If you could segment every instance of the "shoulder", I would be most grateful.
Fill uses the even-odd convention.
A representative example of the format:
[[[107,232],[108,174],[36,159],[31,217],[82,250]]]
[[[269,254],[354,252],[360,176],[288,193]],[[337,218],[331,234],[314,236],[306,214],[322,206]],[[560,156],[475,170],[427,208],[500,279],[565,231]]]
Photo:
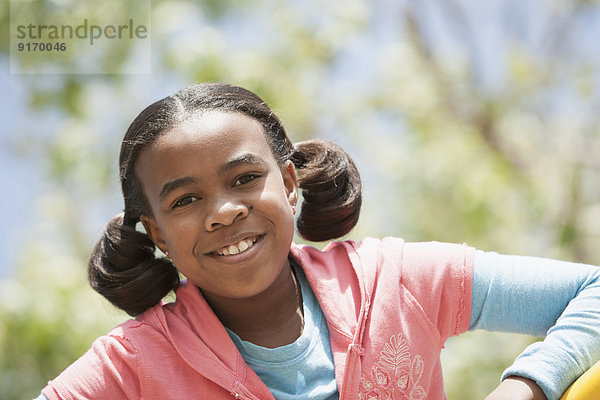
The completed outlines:
[[[98,338],[95,342],[106,343],[120,343],[125,347],[130,348],[133,352],[137,346],[137,341],[149,331],[153,329],[150,324],[142,320],[134,319],[130,319],[117,326],[105,335]]]
[[[139,395],[139,353],[130,340],[127,333],[130,327],[134,325],[134,321],[128,321],[107,334],[96,339],[89,350],[54,379],[49,382],[47,387],[43,389],[43,394],[50,399],[93,398],[106,395],[112,398],[134,398]]]
[[[408,242],[404,248],[403,260],[406,268],[420,269],[456,267],[461,268],[465,266],[472,266],[474,257],[475,249],[464,244],[460,244],[436,242]]]
[[[322,250],[309,245],[300,245],[292,244],[291,251],[292,256],[301,263],[304,267],[325,269],[324,270],[332,269],[339,272],[345,266],[362,269],[375,267],[383,262],[388,262],[392,261],[397,263],[401,261],[403,252],[404,240],[400,238],[387,237],[383,239],[368,237],[360,241],[354,241],[350,240],[329,242]]]
[[[303,268],[309,279],[322,280],[336,279],[341,282],[352,284],[362,281],[366,283],[373,282],[382,276],[381,269],[388,264],[399,265],[402,259],[404,241],[399,238],[388,238],[380,239],[368,237],[360,241],[337,241],[329,243],[321,250],[305,245],[292,245],[291,254]]]
[[[367,237],[359,241],[348,240],[342,241],[333,241],[324,246],[322,250],[309,245],[299,245],[292,242],[291,253],[297,258],[304,258],[316,260],[343,258],[354,255],[358,255],[362,257],[375,256],[380,252],[381,245],[385,244],[388,249],[401,250],[405,240],[400,238],[388,237],[382,239]]]
[[[358,261],[364,265],[378,265],[393,264],[411,268],[428,267],[440,265],[472,265],[475,250],[464,244],[458,244],[438,242],[406,242],[403,238],[393,237],[376,238],[368,237],[360,241],[338,241],[329,243],[321,250],[311,246],[293,244],[291,252],[297,258],[318,263],[349,259],[353,261]],[[360,260],[352,260],[356,256]]]

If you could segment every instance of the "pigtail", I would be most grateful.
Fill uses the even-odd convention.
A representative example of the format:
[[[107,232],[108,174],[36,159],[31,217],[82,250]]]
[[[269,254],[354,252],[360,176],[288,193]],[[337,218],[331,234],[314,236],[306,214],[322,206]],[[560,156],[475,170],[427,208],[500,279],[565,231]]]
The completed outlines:
[[[117,307],[125,311],[132,316],[138,315],[156,304],[170,291],[175,289],[179,284],[179,276],[177,270],[167,258],[155,258],[155,246],[149,236],[135,229],[135,224],[124,224],[124,214],[119,214],[110,220],[101,239],[97,243],[89,260],[88,279],[91,287]]]
[[[351,231],[358,221],[362,199],[362,189],[360,175],[356,166],[350,156],[340,147],[330,141],[314,139],[297,143],[290,159],[296,168],[299,186],[302,190],[303,202],[297,222],[297,229],[301,236],[308,240],[315,241],[323,241],[341,237]]]

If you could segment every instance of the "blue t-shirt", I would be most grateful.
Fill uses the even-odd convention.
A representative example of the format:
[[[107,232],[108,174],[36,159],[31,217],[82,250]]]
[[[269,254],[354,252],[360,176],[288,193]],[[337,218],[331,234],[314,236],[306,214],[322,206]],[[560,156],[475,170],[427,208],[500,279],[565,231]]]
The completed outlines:
[[[294,269],[301,290],[304,316],[304,325],[302,334],[296,341],[288,345],[272,349],[256,345],[250,342],[241,340],[237,334],[227,330],[245,361],[257,374],[270,390],[277,400],[335,400],[339,398],[335,377],[333,358],[328,330],[325,317],[311,288],[301,268]]]

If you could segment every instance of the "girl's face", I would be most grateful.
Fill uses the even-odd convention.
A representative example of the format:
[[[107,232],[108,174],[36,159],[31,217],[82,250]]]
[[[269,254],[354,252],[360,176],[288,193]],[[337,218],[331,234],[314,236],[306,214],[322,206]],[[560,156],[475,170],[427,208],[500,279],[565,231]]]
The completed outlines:
[[[297,202],[297,182],[293,166],[290,161],[283,167],[279,166],[272,153],[259,121],[242,114],[211,111],[193,116],[161,136],[154,144],[143,149],[136,164],[136,173],[141,181],[153,216],[142,216],[142,223],[157,246],[163,251],[167,251],[179,271],[207,294],[217,297],[242,299],[260,294],[272,285],[285,267],[289,267],[287,258],[294,233],[294,220],[292,208]]]

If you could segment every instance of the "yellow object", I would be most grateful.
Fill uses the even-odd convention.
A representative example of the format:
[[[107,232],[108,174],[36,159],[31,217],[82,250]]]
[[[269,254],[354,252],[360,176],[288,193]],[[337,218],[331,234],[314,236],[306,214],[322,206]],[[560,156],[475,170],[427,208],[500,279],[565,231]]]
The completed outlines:
[[[563,395],[560,400],[600,400],[600,361],[594,365],[571,385],[567,391]]]

